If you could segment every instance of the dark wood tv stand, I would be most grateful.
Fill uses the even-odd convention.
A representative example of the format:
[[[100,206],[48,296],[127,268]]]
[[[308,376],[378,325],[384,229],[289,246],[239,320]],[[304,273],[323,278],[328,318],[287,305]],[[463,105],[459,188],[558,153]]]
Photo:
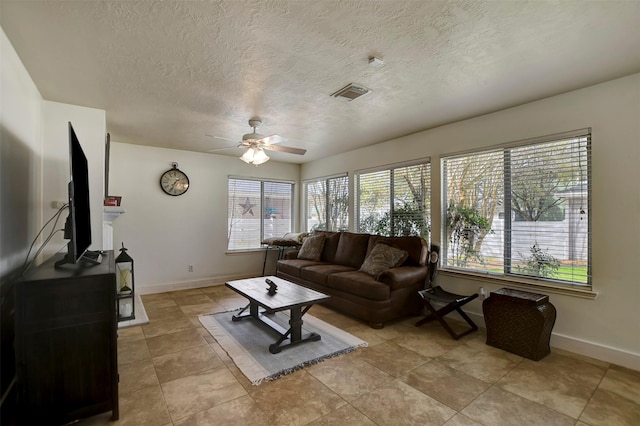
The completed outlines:
[[[19,424],[62,424],[111,410],[113,421],[119,418],[118,399],[116,288],[115,266],[113,252],[109,250],[103,257],[101,264],[95,265],[83,262],[55,268],[54,264],[64,255],[56,255],[27,273],[16,285],[15,322],[18,419]]]

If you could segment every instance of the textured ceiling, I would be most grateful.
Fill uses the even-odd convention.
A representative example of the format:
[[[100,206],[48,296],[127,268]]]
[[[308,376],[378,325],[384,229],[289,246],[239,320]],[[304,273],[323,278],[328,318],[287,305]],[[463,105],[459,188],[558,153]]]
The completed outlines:
[[[246,120],[257,115],[265,122],[259,131],[266,135],[276,133],[289,140],[282,144],[308,149],[306,156],[270,152],[276,161],[305,162],[451,122],[513,106],[640,71],[640,1],[290,1],[47,1],[0,0],[0,23],[45,99],[106,110],[107,130],[114,141],[204,152],[216,148],[231,146],[250,130]],[[329,96],[351,81],[372,89],[372,93],[351,102]],[[367,63],[372,54],[382,59],[386,66],[376,69]],[[216,153],[238,155],[242,152],[234,149]]]

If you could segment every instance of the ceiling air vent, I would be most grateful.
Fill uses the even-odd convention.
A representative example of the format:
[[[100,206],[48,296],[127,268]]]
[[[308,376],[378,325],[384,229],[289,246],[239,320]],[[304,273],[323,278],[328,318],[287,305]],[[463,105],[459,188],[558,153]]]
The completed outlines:
[[[364,87],[360,86],[350,83],[348,85],[333,93],[331,96],[338,98],[338,97],[343,98],[349,101],[354,100],[370,92],[370,90]]]

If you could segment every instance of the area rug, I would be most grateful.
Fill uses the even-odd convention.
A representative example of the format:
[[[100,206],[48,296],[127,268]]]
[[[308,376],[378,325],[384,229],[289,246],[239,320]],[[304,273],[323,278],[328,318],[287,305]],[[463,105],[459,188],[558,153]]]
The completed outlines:
[[[353,351],[360,347],[367,347],[366,342],[342,330],[308,314],[303,317],[303,336],[310,332],[321,334],[321,340],[306,342],[295,346],[284,348],[280,353],[271,354],[268,349],[270,344],[275,343],[279,337],[277,333],[265,326],[253,320],[247,319],[237,322],[232,322],[232,315],[238,311],[200,315],[199,320],[225,351],[241,371],[254,385],[258,385],[264,380],[272,380],[297,370],[305,366],[317,363],[325,359]],[[288,328],[289,314],[283,311],[268,317],[283,327]]]

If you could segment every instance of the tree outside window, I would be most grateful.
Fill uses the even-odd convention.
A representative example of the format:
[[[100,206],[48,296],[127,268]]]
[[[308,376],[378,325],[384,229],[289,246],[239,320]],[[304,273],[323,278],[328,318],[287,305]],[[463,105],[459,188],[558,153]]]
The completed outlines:
[[[340,231],[348,230],[349,186],[348,176],[340,176],[338,177],[326,178],[314,181],[305,182],[306,225],[306,229],[309,233],[315,230]]]
[[[443,226],[443,266],[500,274],[520,275],[586,285],[590,285],[590,258],[588,214],[590,191],[589,167],[590,163],[590,133],[573,136],[443,158],[442,165],[444,194],[446,198]]]
[[[390,236],[421,236],[429,241],[430,225],[430,163],[423,163],[407,166],[357,174],[358,213],[357,228],[359,232]]]

